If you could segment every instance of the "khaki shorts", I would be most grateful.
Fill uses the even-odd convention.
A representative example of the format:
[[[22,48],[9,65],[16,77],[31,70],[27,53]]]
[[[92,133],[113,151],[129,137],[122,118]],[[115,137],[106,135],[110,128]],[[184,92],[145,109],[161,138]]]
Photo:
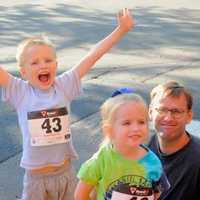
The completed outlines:
[[[58,171],[44,174],[33,174],[26,171],[24,177],[24,185],[22,197],[22,200],[73,200],[74,192],[76,186],[77,180],[76,176],[75,175],[75,171],[71,163],[65,168]]]

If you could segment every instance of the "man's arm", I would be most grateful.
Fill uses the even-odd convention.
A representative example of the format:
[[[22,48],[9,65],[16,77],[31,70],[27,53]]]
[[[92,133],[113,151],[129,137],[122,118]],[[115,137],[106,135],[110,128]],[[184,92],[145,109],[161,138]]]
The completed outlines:
[[[97,44],[79,63],[74,67],[78,69],[77,70],[80,78],[81,78],[85,75],[96,62],[98,60],[110,49],[129,31],[130,31],[134,24],[133,18],[132,17],[129,12],[129,10],[125,8],[118,14],[118,25],[112,33],[111,33],[105,38],[99,42]]]
[[[11,75],[5,70],[1,67],[0,68],[0,86],[5,87],[7,86]]]

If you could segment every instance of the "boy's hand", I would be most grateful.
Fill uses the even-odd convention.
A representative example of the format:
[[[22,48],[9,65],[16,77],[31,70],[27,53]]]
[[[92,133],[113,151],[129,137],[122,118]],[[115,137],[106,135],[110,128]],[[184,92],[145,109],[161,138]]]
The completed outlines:
[[[0,86],[1,86],[4,87],[2,86],[6,87],[8,84],[10,78],[10,74],[0,66]]]
[[[130,31],[133,26],[134,26],[134,22],[133,18],[130,13],[128,9],[126,8],[125,8],[119,12],[117,18],[118,16],[118,25],[120,29],[124,32],[126,32]]]
[[[97,43],[95,47],[82,59],[81,60],[75,67],[76,68],[80,78],[82,78],[91,68],[96,62],[98,60],[107,52],[118,42],[119,42],[122,37],[133,27],[134,23],[134,21],[127,8],[124,8],[118,15],[118,26],[107,36],[104,39]]]

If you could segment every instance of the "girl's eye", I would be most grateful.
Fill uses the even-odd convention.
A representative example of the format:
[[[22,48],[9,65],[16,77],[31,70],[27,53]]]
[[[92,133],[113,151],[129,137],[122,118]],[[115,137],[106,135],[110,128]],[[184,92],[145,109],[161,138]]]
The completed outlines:
[[[131,124],[130,121],[125,121],[121,123],[123,124],[122,125],[126,126]]]
[[[35,61],[30,64],[32,65],[37,65],[38,63],[39,62]]]

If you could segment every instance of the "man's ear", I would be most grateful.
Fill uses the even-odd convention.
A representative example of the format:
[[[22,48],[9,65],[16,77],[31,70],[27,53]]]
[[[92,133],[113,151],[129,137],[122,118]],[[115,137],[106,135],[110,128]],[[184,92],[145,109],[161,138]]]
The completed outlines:
[[[188,110],[187,116],[188,114],[187,120],[187,124],[188,124],[192,121],[193,117],[193,113],[191,109],[189,112]]]

